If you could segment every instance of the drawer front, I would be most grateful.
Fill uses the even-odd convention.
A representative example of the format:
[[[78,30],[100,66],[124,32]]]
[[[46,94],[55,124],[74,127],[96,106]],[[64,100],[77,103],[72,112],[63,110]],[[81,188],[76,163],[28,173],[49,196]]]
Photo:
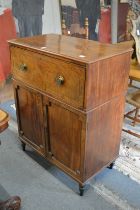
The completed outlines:
[[[73,105],[77,107],[83,107],[84,95],[85,73],[84,67],[71,63],[65,62],[62,60],[57,59],[49,56],[36,53],[30,51],[15,47],[11,47],[11,55],[12,69],[14,78],[19,80],[34,88],[35,88],[44,92],[69,104]]]

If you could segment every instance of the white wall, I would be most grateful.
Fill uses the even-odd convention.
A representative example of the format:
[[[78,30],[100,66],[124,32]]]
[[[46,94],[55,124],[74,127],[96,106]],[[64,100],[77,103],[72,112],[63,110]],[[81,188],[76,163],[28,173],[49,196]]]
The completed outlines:
[[[61,26],[60,15],[59,0],[45,0],[44,12],[43,19],[43,34],[50,33],[56,33],[60,34],[61,32]]]
[[[10,7],[11,9],[12,1],[12,0],[0,0],[0,5],[3,7],[7,7],[5,8]]]
[[[62,4],[71,6],[76,7],[75,1],[71,0],[61,0]]]

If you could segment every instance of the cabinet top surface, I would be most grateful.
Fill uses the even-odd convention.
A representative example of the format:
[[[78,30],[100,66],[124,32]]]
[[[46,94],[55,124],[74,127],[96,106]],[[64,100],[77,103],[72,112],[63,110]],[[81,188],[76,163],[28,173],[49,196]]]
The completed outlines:
[[[21,38],[10,40],[9,43],[20,47],[20,46],[25,48],[32,49],[32,50],[45,53],[59,56],[61,57],[70,59],[78,61],[84,63],[91,63],[117,55],[132,51],[132,47],[130,45],[126,44],[105,44],[94,41],[78,38],[66,36],[65,35],[47,34],[49,35],[43,35],[31,37]]]

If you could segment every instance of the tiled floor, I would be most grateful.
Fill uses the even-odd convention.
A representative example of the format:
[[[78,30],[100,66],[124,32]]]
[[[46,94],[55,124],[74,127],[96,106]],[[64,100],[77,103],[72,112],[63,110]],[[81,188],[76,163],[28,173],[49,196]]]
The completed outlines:
[[[2,103],[6,101],[8,101],[14,98],[14,94],[13,90],[12,81],[11,80],[7,82],[3,85],[1,86],[0,87],[0,103]]]

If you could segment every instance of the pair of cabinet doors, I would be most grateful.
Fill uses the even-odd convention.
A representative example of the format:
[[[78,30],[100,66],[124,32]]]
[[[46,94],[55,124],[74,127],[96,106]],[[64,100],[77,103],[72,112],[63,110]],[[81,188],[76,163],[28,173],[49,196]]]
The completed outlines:
[[[85,116],[84,116],[76,110],[71,110],[73,109],[62,104],[47,96],[33,90],[25,86],[21,86],[15,82],[14,86],[15,90],[16,108],[17,109],[18,123],[19,134],[21,141],[30,145],[39,153],[45,157],[53,161],[58,165],[63,166],[67,169],[72,173],[79,176],[82,172],[82,160],[84,148],[84,144],[85,138],[84,139],[85,131]]]

